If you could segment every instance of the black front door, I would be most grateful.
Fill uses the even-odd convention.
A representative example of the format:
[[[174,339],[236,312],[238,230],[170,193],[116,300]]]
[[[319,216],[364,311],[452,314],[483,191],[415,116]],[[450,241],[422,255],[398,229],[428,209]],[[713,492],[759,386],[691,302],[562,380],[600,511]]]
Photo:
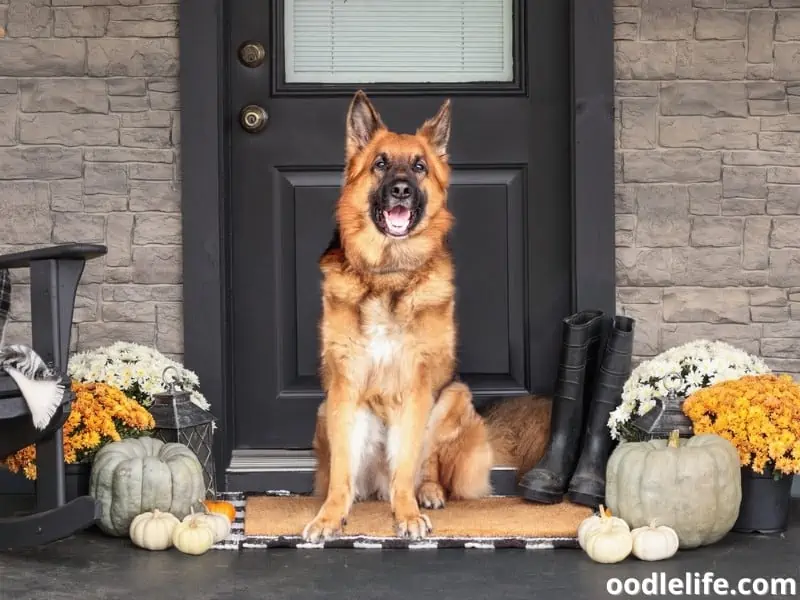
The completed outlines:
[[[236,0],[230,3],[229,34],[230,218],[233,450],[309,449],[316,409],[322,398],[317,376],[317,323],[320,312],[318,258],[329,242],[343,162],[345,113],[354,90],[365,89],[390,129],[411,132],[449,96],[454,103],[450,151],[453,173],[449,202],[456,219],[452,241],[457,271],[460,375],[472,386],[477,399],[551,390],[556,367],[560,319],[571,311],[570,118],[568,3],[562,0],[454,2],[428,0],[422,13],[409,14],[410,4],[380,0]],[[266,113],[266,126],[254,133],[241,120],[242,109],[252,105]],[[265,60],[253,66],[254,46],[239,52],[245,42],[263,44]],[[367,8],[379,5],[389,11],[378,20]]]

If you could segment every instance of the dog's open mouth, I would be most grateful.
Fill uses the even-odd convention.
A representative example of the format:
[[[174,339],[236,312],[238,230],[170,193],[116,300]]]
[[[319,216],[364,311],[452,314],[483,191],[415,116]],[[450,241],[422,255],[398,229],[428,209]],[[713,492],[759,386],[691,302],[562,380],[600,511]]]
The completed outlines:
[[[382,210],[379,216],[379,223],[385,233],[392,236],[399,237],[407,235],[411,226],[414,214],[412,210],[404,206],[399,205],[387,210]]]

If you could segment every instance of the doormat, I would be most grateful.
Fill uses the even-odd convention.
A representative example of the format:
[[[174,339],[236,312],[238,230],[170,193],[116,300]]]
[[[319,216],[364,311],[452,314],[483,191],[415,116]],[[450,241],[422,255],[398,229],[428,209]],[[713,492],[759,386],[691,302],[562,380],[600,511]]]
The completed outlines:
[[[267,494],[247,497],[245,505],[244,531],[241,543],[242,548],[335,548],[414,549],[473,548],[496,549],[506,548],[529,549],[578,548],[577,531],[580,522],[594,512],[590,508],[566,502],[553,505],[530,503],[519,497],[492,497],[479,500],[450,502],[444,509],[425,511],[431,519],[434,530],[430,536],[422,540],[411,540],[395,536],[392,529],[392,518],[389,504],[385,502],[362,502],[354,505],[342,535],[334,540],[318,543],[307,543],[300,535],[304,527],[316,514],[321,502],[319,498],[308,496]]]

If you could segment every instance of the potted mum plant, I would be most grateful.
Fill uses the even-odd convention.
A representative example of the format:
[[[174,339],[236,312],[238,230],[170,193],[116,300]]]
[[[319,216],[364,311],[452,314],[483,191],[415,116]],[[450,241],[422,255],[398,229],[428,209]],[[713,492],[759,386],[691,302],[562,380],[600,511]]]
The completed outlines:
[[[724,381],[737,379],[745,375],[771,373],[770,369],[761,359],[724,342],[701,339],[668,349],[654,358],[640,363],[633,371],[623,387],[622,402],[610,415],[608,422],[611,437],[616,440],[629,441],[640,441],[657,437],[666,438],[673,429],[683,430],[682,435],[691,435],[692,423],[680,410],[684,399],[696,391]],[[658,432],[645,437],[643,431],[658,427]]]
[[[99,382],[114,386],[120,389],[128,396],[147,408],[151,407],[153,400],[152,395],[166,391],[163,376],[165,369],[172,367],[171,373],[178,373],[172,379],[180,388],[189,391],[191,401],[204,410],[208,410],[210,405],[200,390],[198,377],[195,373],[151,347],[127,342],[117,342],[111,345],[73,355],[69,361],[68,372],[73,379],[84,382]]]
[[[789,375],[761,374],[747,376],[719,383],[697,391],[688,397],[683,404],[683,411],[691,419],[696,434],[713,433],[730,440],[739,453],[742,477],[742,499],[738,518],[733,527],[733,531],[746,532],[773,533],[785,531],[787,527],[793,474],[800,472],[800,386]]]
[[[125,438],[147,436],[155,425],[151,414],[142,406],[115,387],[101,383],[84,383],[73,381],[71,387],[75,395],[69,416],[63,426],[63,447],[67,476],[67,499],[88,494],[91,462],[95,454],[107,443]],[[13,473],[22,473],[28,480],[36,480],[37,476],[35,445],[30,445],[4,459],[5,466]]]

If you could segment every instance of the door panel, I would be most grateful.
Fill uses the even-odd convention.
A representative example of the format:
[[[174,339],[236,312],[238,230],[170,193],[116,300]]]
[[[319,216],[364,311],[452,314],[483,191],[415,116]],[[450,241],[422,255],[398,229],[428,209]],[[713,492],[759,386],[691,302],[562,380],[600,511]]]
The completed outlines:
[[[281,81],[280,2],[240,0],[230,3],[230,36],[231,218],[231,288],[233,312],[233,380],[236,448],[310,448],[316,408],[322,398],[317,375],[318,360],[317,325],[320,313],[319,274],[317,262],[330,239],[343,162],[345,114],[353,91],[363,86],[390,128],[413,132],[448,97],[453,97],[453,127],[450,150],[453,173],[449,203],[457,221],[450,240],[455,259],[459,332],[459,371],[478,398],[550,391],[556,366],[560,319],[571,310],[571,282],[569,180],[569,103],[567,11],[562,0],[542,0],[515,14],[516,31],[528,31],[528,39],[515,38],[515,83],[477,84],[349,85],[307,84],[290,94]],[[267,128],[256,134],[246,133],[237,122],[240,109],[247,104],[263,105],[269,116]],[[255,69],[240,64],[236,50],[246,39],[262,42],[273,57]],[[530,82],[526,95],[512,86],[525,86]]]

